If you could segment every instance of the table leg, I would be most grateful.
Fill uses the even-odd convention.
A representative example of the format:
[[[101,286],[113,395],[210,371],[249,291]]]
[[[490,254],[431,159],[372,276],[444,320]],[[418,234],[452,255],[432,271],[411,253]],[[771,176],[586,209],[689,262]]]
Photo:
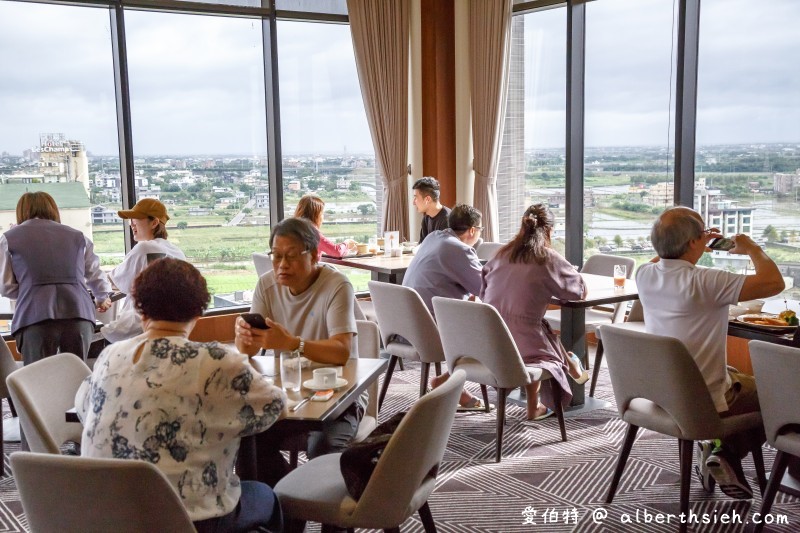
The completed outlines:
[[[567,350],[573,352],[583,361],[584,367],[588,366],[586,362],[585,344],[585,309],[581,308],[561,307],[561,326],[560,335],[562,343]],[[572,380],[567,380],[569,381],[573,396],[570,407],[581,406],[585,403],[585,385],[578,385]]]
[[[377,281],[394,284],[402,284],[403,277],[403,273],[395,273],[389,274],[377,272],[372,272],[371,277],[372,280]]]

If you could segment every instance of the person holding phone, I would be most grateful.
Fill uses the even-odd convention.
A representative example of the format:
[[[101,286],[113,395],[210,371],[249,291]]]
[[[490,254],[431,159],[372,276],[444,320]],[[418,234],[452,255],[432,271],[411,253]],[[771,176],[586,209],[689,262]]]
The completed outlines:
[[[664,211],[655,222],[651,231],[651,241],[659,257],[640,267],[635,277],[644,311],[646,330],[650,333],[674,337],[682,341],[696,362],[705,381],[717,410],[724,417],[760,410],[754,378],[727,367],[726,349],[729,305],[742,301],[771,296],[783,291],[785,284],[777,265],[749,236],[741,234],[730,237],[734,245],[728,253],[748,256],[755,267],[755,274],[745,275],[714,268],[701,268],[696,265],[711,243],[722,237],[715,228],[706,229],[700,214],[686,207],[672,207]],[[697,473],[704,487],[709,490],[709,476],[713,476],[723,492],[735,498],[752,498],[752,490],[742,470],[741,460],[752,447],[763,444],[765,437],[763,430],[758,434],[740,434],[716,446],[710,442],[699,442]]]
[[[355,301],[353,287],[345,276],[330,266],[318,262],[319,232],[308,220],[294,217],[285,219],[273,228],[270,238],[270,252],[274,269],[260,277],[256,286],[250,311],[265,318],[268,329],[255,327],[243,317],[237,317],[235,328],[235,345],[242,353],[253,355],[262,349],[299,351],[302,356],[314,362],[338,365],[344,365],[354,352],[353,338],[356,333],[354,310]],[[309,458],[344,449],[354,436],[366,406],[366,396],[362,396],[336,420],[326,426],[324,431],[309,433],[307,452]],[[289,466],[279,453],[281,436],[269,432],[258,436],[258,478],[272,486],[289,471]]]

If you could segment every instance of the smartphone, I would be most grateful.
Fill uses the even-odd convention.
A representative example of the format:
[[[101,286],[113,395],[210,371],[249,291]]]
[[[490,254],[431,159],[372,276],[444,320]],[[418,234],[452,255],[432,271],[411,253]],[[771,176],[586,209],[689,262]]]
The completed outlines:
[[[259,314],[255,313],[244,313],[240,315],[251,327],[258,329],[269,329],[269,327],[266,323],[264,317]]]
[[[719,237],[714,239],[709,243],[708,247],[712,250],[728,251],[735,247],[735,242],[728,238],[723,237]]]

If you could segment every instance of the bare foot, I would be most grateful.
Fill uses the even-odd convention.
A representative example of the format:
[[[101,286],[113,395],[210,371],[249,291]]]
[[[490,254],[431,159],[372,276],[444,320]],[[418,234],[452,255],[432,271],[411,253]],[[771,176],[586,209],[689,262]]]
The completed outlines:
[[[431,378],[429,383],[432,390],[436,388],[442,384],[448,379],[449,375],[445,373],[438,376],[433,376],[435,377]]]
[[[527,414],[527,420],[533,420],[538,417],[543,415],[547,412],[548,408],[543,404],[539,403],[532,412],[528,407]]]

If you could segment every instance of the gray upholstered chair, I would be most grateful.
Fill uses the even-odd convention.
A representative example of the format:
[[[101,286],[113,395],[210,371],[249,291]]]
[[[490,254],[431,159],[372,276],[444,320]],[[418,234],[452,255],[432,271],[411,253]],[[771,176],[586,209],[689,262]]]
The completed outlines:
[[[82,382],[90,373],[88,366],[76,355],[69,353],[61,353],[25,366],[10,375],[6,380],[11,397],[19,414],[21,429],[32,452],[59,454],[61,445],[68,441],[80,443],[82,430],[81,424],[66,422],[64,412],[74,407],[76,393]]]
[[[644,317],[642,303],[638,300],[634,300],[632,304],[626,320],[622,323],[626,328],[638,331],[645,331]],[[594,397],[594,395],[599,375],[600,368],[604,352],[604,346],[602,340],[601,328],[594,329],[597,341],[597,345],[593,367],[592,378],[589,394],[590,397]]]
[[[21,362],[16,361],[13,356],[4,339],[0,338],[0,401],[4,398],[11,398],[6,383],[7,377],[22,366]],[[2,413],[0,413],[0,460],[3,460],[4,448],[2,435],[3,436],[4,423]],[[5,475],[4,468],[0,467],[0,477]],[[11,407],[11,402],[8,406]]]
[[[723,439],[737,433],[758,428],[762,425],[761,415],[757,412],[721,418],[716,410],[709,391],[695,362],[682,342],[674,338],[627,329],[622,325],[606,325],[601,327],[611,379],[618,409],[621,419],[629,424],[605,502],[612,503],[629,454],[640,427],[677,438],[679,442],[680,474],[680,513],[688,513],[693,444],[695,440]],[[765,486],[763,457],[760,446],[752,450],[760,488]],[[681,524],[681,530],[685,531],[687,524]]]
[[[273,270],[273,265],[271,259],[268,254],[255,252],[251,254],[253,261],[257,274],[259,277]]]
[[[195,529],[178,495],[162,472],[149,462],[135,460],[103,459],[21,452],[10,455],[11,468],[30,530],[34,532],[57,531],[64,533],[98,533],[112,531],[122,533],[138,533],[146,531],[161,531],[193,533]]]
[[[797,409],[800,404],[800,384],[797,379],[800,374],[800,349],[754,340],[749,343],[750,355],[754,370],[762,416],[768,443],[778,451],[773,466],[769,482],[763,496],[760,512],[762,517],[770,513],[775,496],[790,460],[800,458],[800,414]],[[763,522],[756,525],[755,532],[761,531]]]
[[[380,340],[380,335],[378,327],[376,323],[366,320],[357,320],[357,337],[356,339],[358,348],[359,358],[368,358],[375,359],[379,358]],[[354,441],[359,442],[364,440],[377,427],[378,419],[378,381],[376,380],[369,388],[369,398],[366,411],[360,422]]]
[[[497,389],[497,420],[495,462],[501,461],[506,401],[507,394],[516,388],[525,386],[533,381],[549,381],[555,404],[562,440],[567,441],[561,398],[561,390],[548,371],[539,368],[525,366],[510,331],[496,309],[489,304],[438,297],[433,297],[433,303],[448,369],[452,371],[460,369],[465,371],[468,380]]]
[[[378,403],[381,408],[397,361],[402,358],[421,362],[420,397],[427,391],[430,363],[435,365],[437,375],[441,374],[441,364],[445,359],[435,321],[422,299],[414,289],[399,285],[374,281],[370,281],[368,285],[377,318],[385,352],[390,355],[389,364],[380,392]],[[410,343],[398,342],[396,336],[402,337]]]
[[[477,257],[481,260],[489,260],[493,258],[499,250],[505,244],[496,242],[483,242],[479,244],[476,250]]]
[[[427,532],[435,531],[435,526],[427,501],[435,486],[435,478],[430,472],[435,472],[443,457],[459,397],[465,382],[464,372],[454,372],[450,379],[417,401],[410,409],[392,436],[376,465],[361,497],[357,501],[348,493],[340,467],[340,454],[330,454],[315,458],[287,475],[276,484],[275,489],[285,516],[290,520],[298,522],[312,521],[345,528],[366,528],[399,531],[399,526],[417,510]]]

